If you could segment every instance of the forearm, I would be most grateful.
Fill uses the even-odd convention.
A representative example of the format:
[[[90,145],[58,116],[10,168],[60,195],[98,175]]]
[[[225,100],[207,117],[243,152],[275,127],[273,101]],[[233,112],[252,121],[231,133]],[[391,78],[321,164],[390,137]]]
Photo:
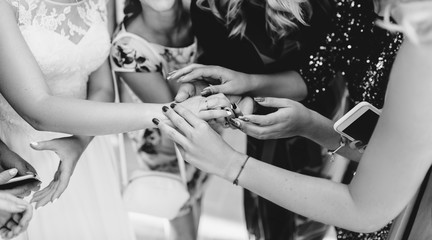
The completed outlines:
[[[305,84],[301,76],[297,72],[293,71],[288,71],[279,73],[271,74],[254,74],[250,75],[250,91],[248,92],[251,96],[272,97],[287,98],[299,101],[303,100],[307,94],[307,89]]]
[[[347,185],[334,182],[326,179],[316,178],[296,173],[272,166],[263,162],[250,158],[239,178],[239,184],[243,187],[289,210],[317,221],[359,232],[368,232],[379,228],[371,218],[374,214],[367,214],[371,211],[360,206],[356,203],[351,195]]]
[[[137,130],[153,126],[152,118],[166,119],[161,110],[162,104],[129,104],[107,103],[51,96],[46,96],[32,101],[32,104],[27,106],[25,110],[28,122],[37,129],[43,131],[50,131],[63,132],[72,134],[89,136],[110,134]]]
[[[307,138],[330,150],[335,150],[340,146],[340,142],[341,136],[333,128],[333,122],[329,119],[314,111],[310,110],[310,119],[309,124],[306,124],[306,128],[301,132],[303,132],[302,136]],[[352,149],[347,145],[338,150],[337,154],[345,157],[350,160],[356,161],[360,161],[362,154],[358,150]]]

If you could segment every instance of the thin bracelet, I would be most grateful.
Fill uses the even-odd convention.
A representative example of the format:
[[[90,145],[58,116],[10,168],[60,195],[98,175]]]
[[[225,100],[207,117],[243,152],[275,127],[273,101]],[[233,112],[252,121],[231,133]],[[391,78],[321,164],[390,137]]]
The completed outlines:
[[[333,162],[335,159],[334,155],[342,148],[347,144],[347,139],[342,136],[340,137],[339,146],[334,150],[328,150],[329,155],[330,153],[331,158],[331,162]]]
[[[242,165],[236,177],[233,182],[234,185],[238,186],[238,180],[246,164],[250,157],[251,156],[247,156]]]

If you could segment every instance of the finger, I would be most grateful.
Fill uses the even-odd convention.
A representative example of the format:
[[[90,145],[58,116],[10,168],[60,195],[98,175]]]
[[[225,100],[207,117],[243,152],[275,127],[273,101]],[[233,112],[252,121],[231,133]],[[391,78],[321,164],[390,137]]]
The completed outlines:
[[[31,148],[33,148],[35,150],[41,151],[45,150],[49,150],[54,151],[56,150],[56,148],[54,144],[55,143],[55,139],[53,140],[44,141],[38,142],[31,142],[30,144]]]
[[[207,97],[211,95],[219,93],[228,94],[235,94],[235,93],[230,85],[230,82],[225,82],[227,83],[222,83],[219,85],[211,85],[203,89],[200,94],[204,97]]]
[[[158,128],[172,140],[178,144],[178,146],[183,148],[184,149],[189,143],[188,139],[175,129],[167,124],[163,122],[157,122],[157,124]]]
[[[59,176],[59,180],[56,187],[51,200],[53,202],[61,196],[62,194],[66,189],[70,181],[73,171],[73,166],[68,165],[66,164],[62,164],[60,170]]]
[[[269,126],[275,124],[277,121],[277,119],[274,113],[269,113],[271,114],[263,115],[245,115],[241,118],[246,119],[247,119],[248,122],[253,123],[257,125],[264,126]]]
[[[260,97],[255,97],[254,100],[260,105],[266,107],[273,107],[277,108],[290,107],[295,101],[288,99],[283,98],[279,98],[265,97],[266,98]]]
[[[39,202],[43,199],[49,196],[49,198],[51,197],[53,190],[53,185],[54,185],[56,181],[51,181],[49,185],[40,191],[35,193],[33,196],[33,197],[30,202],[32,203],[34,202],[38,203],[35,205],[38,206]]]
[[[2,226],[0,230],[0,234],[3,240],[4,239],[5,239],[7,235],[7,233],[11,230],[7,229],[4,225],[3,228]]]
[[[29,204],[25,201],[21,199],[7,193],[1,193],[0,196],[0,209],[7,212],[12,213],[17,213],[25,211]]]
[[[3,184],[7,182],[15,176],[18,172],[19,171],[15,168],[10,168],[12,169],[9,169],[5,171],[0,172],[0,184]]]
[[[212,66],[210,67],[202,67],[193,69],[193,70],[186,74],[182,76],[178,79],[178,82],[182,83],[191,82],[199,80],[203,80],[206,82],[213,84],[221,84],[222,82],[221,70],[217,67]]]
[[[33,214],[33,210],[32,206],[29,206],[25,212],[24,212],[22,217],[19,223],[19,224],[22,228],[23,231],[26,230],[29,224],[31,219],[32,219]]]
[[[220,109],[216,110],[210,110],[202,111],[198,112],[198,117],[203,120],[205,121],[209,121],[213,119],[220,119],[224,120],[224,118],[228,117],[228,118],[232,116],[232,112],[228,110],[224,109]]]
[[[177,104],[171,104],[171,108],[181,117],[185,119],[191,126],[196,127],[202,124],[205,124],[205,121],[204,121],[198,117],[193,113],[189,110],[181,105]],[[226,110],[225,113],[226,116],[228,114]]]
[[[195,69],[196,68],[202,67],[204,65],[196,64],[191,64],[183,68],[177,70],[168,74],[167,80],[177,80],[184,75],[189,73]]]
[[[165,106],[162,108],[163,112],[173,124],[178,129],[187,136],[190,136],[192,131],[193,131],[193,127],[182,117],[170,107]]]
[[[182,102],[186,100],[191,97],[196,96],[195,87],[192,83],[184,83],[186,84],[181,84],[178,91],[176,96],[175,99],[176,102]]]
[[[211,109],[228,107],[229,108],[231,107],[231,103],[227,97],[223,94],[220,93],[220,94],[213,95],[206,98],[200,105],[200,110],[203,109]]]
[[[17,224],[13,219],[10,219],[10,220],[6,222],[5,226],[12,231],[14,230],[14,228],[18,226],[18,222]]]
[[[265,131],[265,127],[263,127],[256,125],[252,123],[247,123],[243,121],[241,124],[241,130],[246,134],[257,139],[263,139],[264,137]]]

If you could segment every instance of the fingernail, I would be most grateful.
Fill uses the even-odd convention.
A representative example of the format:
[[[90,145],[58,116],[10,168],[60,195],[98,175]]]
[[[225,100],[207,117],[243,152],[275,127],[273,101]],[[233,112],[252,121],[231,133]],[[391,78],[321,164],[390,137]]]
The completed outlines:
[[[183,76],[179,78],[178,81],[183,81],[185,78],[185,76]]]
[[[203,89],[201,93],[200,92],[201,96],[206,97],[210,96],[211,94],[211,90],[207,88]]]
[[[260,97],[256,97],[253,99],[257,102],[263,102],[265,99],[266,98]]]
[[[243,116],[239,116],[238,118],[243,121],[245,122],[249,122],[250,120],[247,118]]]
[[[237,104],[235,103],[233,103],[232,106],[233,109],[237,109]]]
[[[155,118],[153,118],[152,121],[155,125],[158,125],[160,123],[159,119]]]
[[[175,103],[171,103],[170,107],[173,108],[175,108],[176,104]]]
[[[17,207],[19,210],[23,210],[27,209],[27,206],[25,205],[17,205]]]
[[[8,170],[9,174],[14,176],[15,175],[17,174],[18,170],[15,168],[11,168],[13,169]]]
[[[238,120],[233,119],[229,119],[229,120],[231,123],[232,124],[237,128],[240,128],[241,124]]]
[[[37,176],[36,175],[36,174],[32,172],[29,171],[24,174],[29,175]]]
[[[227,113],[228,116],[231,116],[232,114],[231,110],[227,109],[225,109]]]
[[[169,108],[167,106],[163,106],[162,108],[163,112],[167,112]]]
[[[39,145],[38,144],[38,142],[31,142],[30,145],[35,146]]]
[[[54,204],[57,200],[59,198],[56,198],[52,200],[51,203]]]

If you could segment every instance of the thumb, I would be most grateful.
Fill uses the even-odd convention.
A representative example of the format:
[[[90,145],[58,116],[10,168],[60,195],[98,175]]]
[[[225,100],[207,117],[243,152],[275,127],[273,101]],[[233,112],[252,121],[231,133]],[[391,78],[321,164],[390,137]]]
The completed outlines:
[[[189,83],[185,83],[180,86],[176,96],[175,99],[176,102],[182,102],[195,95],[195,88],[193,84]]]
[[[283,98],[261,97],[255,97],[254,100],[260,105],[266,107],[282,108],[286,107],[290,107],[292,104],[291,105],[292,100]]]
[[[3,184],[7,182],[15,176],[18,172],[19,171],[15,168],[11,168],[13,169],[6,170],[0,173],[0,184]]]
[[[56,150],[54,143],[55,140],[49,140],[49,141],[31,142],[30,145],[33,149],[38,151],[49,150],[53,151]]]

